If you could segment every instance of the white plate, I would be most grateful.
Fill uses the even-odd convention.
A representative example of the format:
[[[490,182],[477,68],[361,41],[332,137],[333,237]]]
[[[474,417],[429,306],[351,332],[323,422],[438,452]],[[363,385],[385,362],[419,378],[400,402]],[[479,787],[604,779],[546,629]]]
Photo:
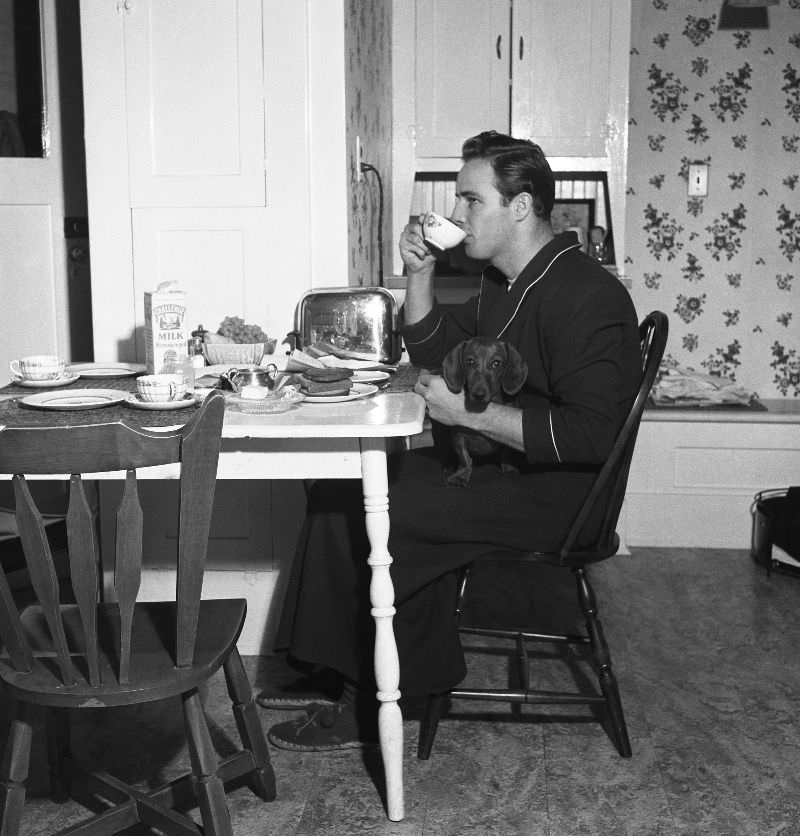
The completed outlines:
[[[361,370],[363,371],[355,371],[352,378],[353,382],[364,383],[372,383],[381,384],[385,382],[391,377],[390,373],[377,370],[373,371]]]
[[[333,395],[329,396],[323,395],[306,395],[305,400],[306,403],[331,403],[348,401],[363,398],[373,394],[378,391],[378,387],[374,385],[365,383],[353,383],[349,394],[345,395]]]
[[[111,389],[76,389],[60,391],[40,393],[22,398],[20,402],[28,406],[42,409],[55,410],[75,410],[99,408],[124,402],[129,393],[121,390]]]
[[[66,374],[60,378],[49,380],[29,380],[21,378],[13,378],[12,384],[27,388],[51,388],[70,385],[79,379],[79,374]]]
[[[197,400],[193,394],[186,393],[182,399],[162,402],[143,401],[138,393],[132,393],[127,395],[125,401],[127,405],[135,408],[147,410],[174,410],[184,408],[196,404]]]
[[[145,364],[125,363],[83,363],[81,364],[69,364],[65,370],[69,373],[77,374],[81,377],[87,379],[94,379],[126,377],[142,374],[147,370]]]

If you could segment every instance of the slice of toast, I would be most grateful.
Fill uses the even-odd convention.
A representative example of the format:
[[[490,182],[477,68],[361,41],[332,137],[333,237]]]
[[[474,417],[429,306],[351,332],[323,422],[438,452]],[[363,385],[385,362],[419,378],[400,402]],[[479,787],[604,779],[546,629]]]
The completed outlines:
[[[349,377],[341,378],[334,380],[316,380],[308,378],[305,373],[301,376],[301,390],[308,395],[344,395],[349,394],[351,387],[351,381]]]

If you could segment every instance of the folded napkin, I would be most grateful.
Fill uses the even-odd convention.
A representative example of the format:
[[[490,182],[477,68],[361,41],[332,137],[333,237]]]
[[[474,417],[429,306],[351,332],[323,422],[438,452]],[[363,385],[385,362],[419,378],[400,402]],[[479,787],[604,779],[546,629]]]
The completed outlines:
[[[300,372],[309,368],[338,368],[355,370],[380,370],[394,372],[396,368],[376,361],[349,359],[326,354],[312,354],[296,349],[287,358],[285,369],[289,371]],[[264,360],[269,359],[265,356]]]
[[[652,399],[658,405],[749,405],[756,396],[729,378],[719,375],[712,375],[700,373],[689,367],[676,366],[665,370],[652,389]]]

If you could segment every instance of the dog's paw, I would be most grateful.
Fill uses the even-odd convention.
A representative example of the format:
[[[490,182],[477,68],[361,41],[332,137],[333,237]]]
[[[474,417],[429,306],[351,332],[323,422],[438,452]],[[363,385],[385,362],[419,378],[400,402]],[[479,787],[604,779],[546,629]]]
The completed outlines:
[[[447,487],[454,487],[459,488],[467,486],[471,475],[471,468],[462,468],[455,471],[449,471],[445,473],[444,484]]]

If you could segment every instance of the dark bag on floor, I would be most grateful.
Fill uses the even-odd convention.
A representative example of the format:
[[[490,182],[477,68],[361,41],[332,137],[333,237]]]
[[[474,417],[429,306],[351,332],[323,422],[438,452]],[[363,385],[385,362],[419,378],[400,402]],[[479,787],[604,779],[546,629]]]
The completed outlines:
[[[768,574],[772,569],[800,577],[800,486],[794,486],[787,489],[775,489],[758,492],[751,506],[752,521],[751,554],[756,563],[765,567]],[[778,546],[792,559],[791,563],[779,555],[773,555],[773,545]]]

